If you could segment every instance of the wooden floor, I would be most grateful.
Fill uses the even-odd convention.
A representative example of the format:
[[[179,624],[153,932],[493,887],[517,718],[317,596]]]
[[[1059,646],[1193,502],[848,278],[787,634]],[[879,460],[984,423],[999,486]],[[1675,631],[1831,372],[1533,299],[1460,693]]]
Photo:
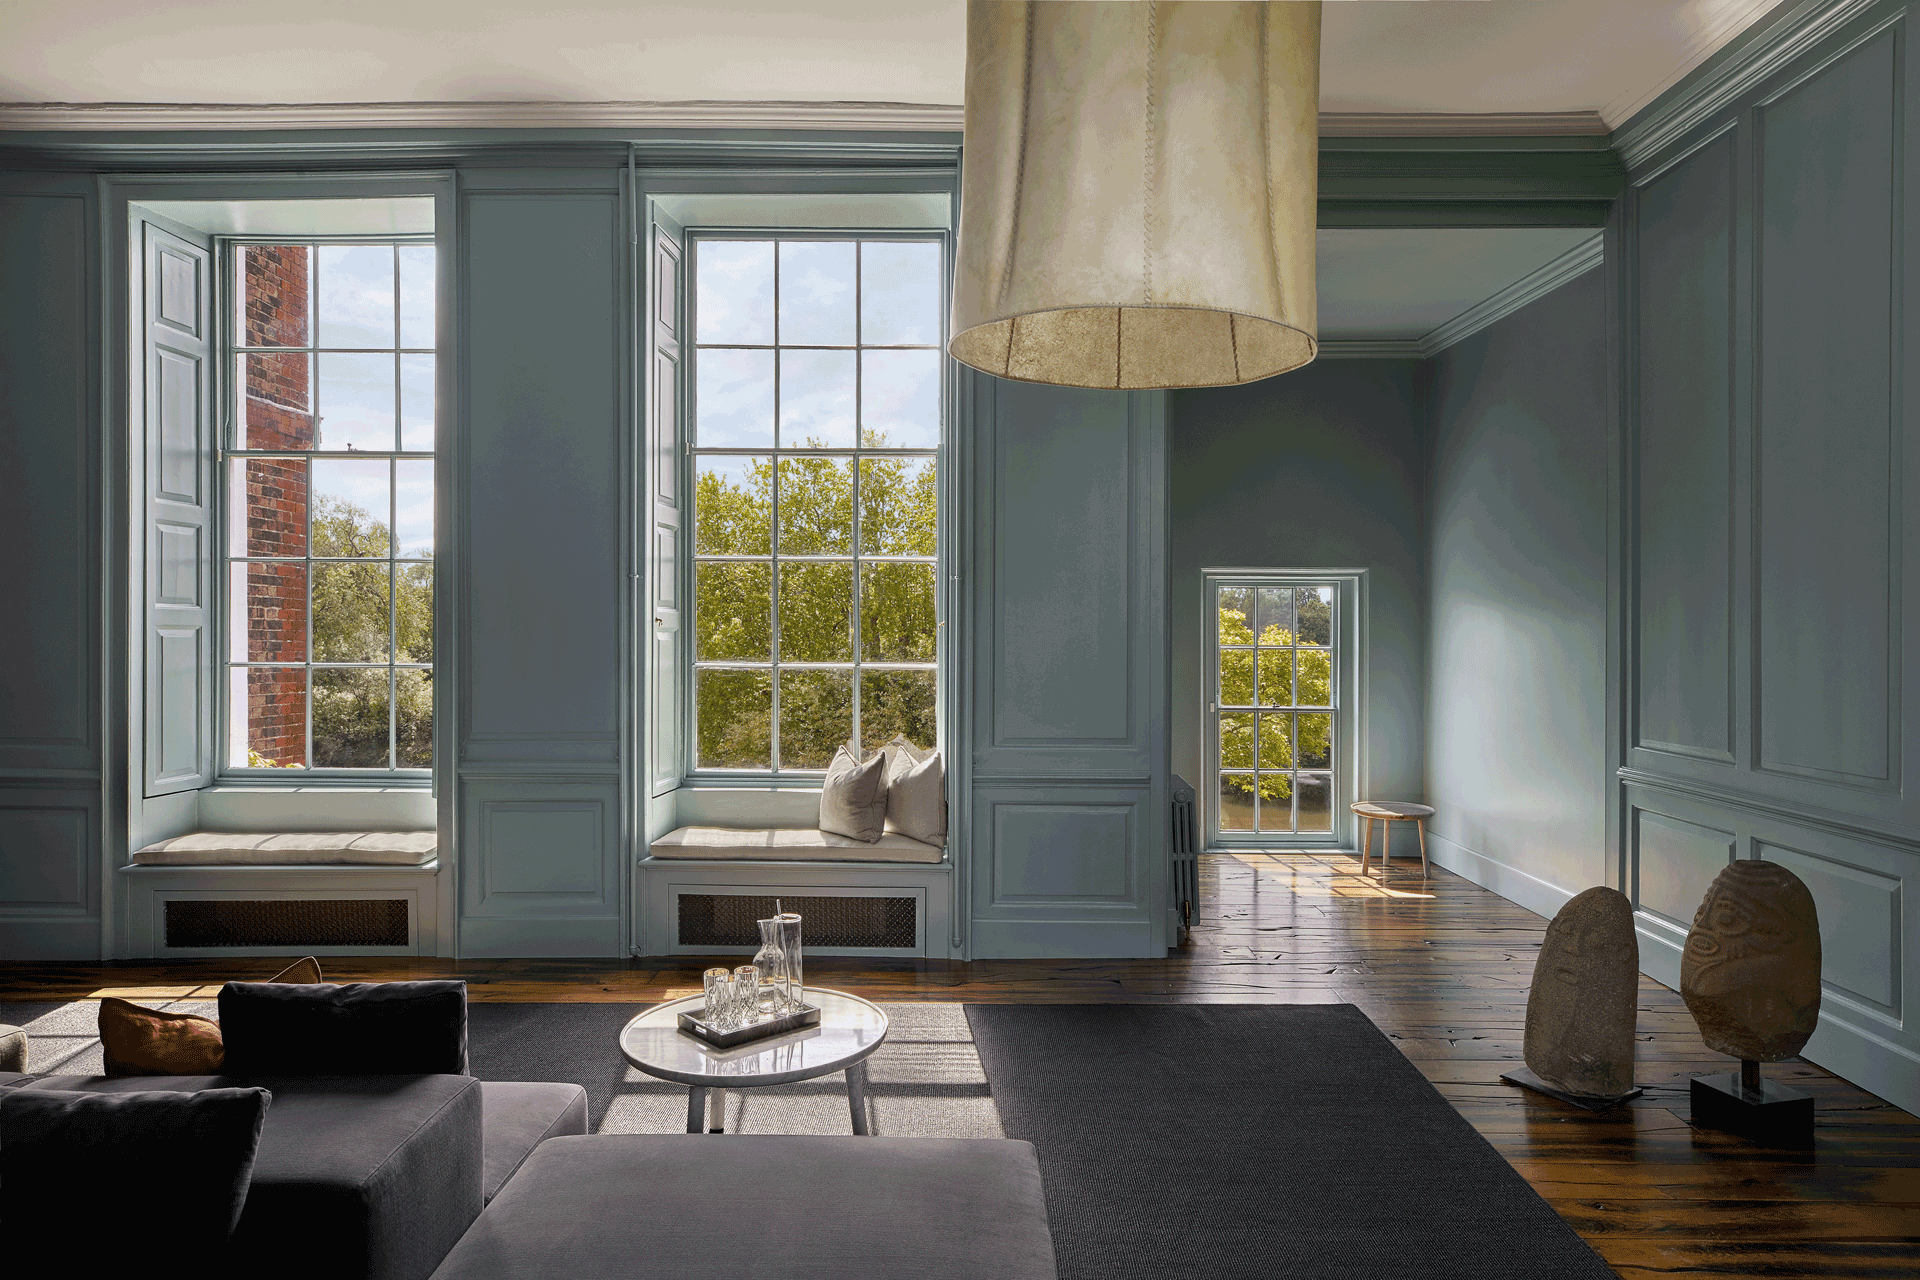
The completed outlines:
[[[1438,868],[1424,885],[1415,862],[1396,860],[1389,889],[1357,876],[1353,857],[1282,854],[1207,856],[1202,863],[1202,911],[1186,949],[1163,960],[926,962],[811,959],[807,977],[883,1001],[1064,1002],[1352,1002],[1368,1014],[1439,1089],[1623,1277],[1920,1277],[1920,1121],[1819,1068],[1798,1062],[1769,1066],[1768,1074],[1816,1095],[1820,1124],[1811,1150],[1770,1149],[1686,1123],[1688,1077],[1731,1069],[1731,1062],[1705,1049],[1677,993],[1642,979],[1637,1080],[1648,1092],[1630,1106],[1597,1116],[1498,1082],[1499,1073],[1519,1061],[1527,990],[1544,920]],[[696,990],[700,958],[666,960],[546,961],[327,960],[330,980],[457,976],[468,979],[471,999],[502,1001],[651,1001]],[[229,976],[265,976],[274,963],[213,960],[165,964],[0,964],[0,1000],[211,997]]]

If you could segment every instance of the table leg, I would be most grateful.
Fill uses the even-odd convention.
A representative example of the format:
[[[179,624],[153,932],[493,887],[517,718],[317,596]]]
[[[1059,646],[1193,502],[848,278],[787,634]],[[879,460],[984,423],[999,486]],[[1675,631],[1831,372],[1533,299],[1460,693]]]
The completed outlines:
[[[851,1116],[852,1131],[856,1135],[865,1136],[869,1134],[866,1106],[865,1086],[866,1080],[866,1064],[864,1060],[848,1066],[845,1072],[848,1100]]]
[[[707,1132],[714,1134],[724,1133],[725,1103],[726,1089],[714,1087],[708,1090],[708,1119]]]
[[[1425,831],[1424,818],[1417,819],[1422,866],[1423,880],[1429,876],[1428,858],[1425,841]]]
[[[704,1132],[708,1088],[690,1085],[687,1115],[686,1133],[697,1134]]]

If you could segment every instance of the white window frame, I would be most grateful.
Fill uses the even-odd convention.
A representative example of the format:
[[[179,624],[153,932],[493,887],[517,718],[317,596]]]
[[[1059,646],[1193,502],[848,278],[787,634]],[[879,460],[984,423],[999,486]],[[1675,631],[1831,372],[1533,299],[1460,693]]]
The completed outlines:
[[[1205,659],[1201,679],[1201,792],[1206,848],[1224,850],[1259,848],[1339,849],[1354,847],[1354,824],[1350,804],[1365,795],[1364,758],[1361,727],[1365,725],[1365,648],[1366,572],[1355,569],[1207,568],[1202,570],[1202,611]],[[1333,741],[1330,762],[1330,830],[1323,832],[1222,831],[1220,823],[1220,651],[1217,600],[1220,587],[1295,587],[1326,586],[1334,587],[1332,643]]]
[[[687,619],[685,656],[681,664],[684,785],[789,785],[818,788],[826,769],[780,765],[780,673],[784,670],[845,670],[852,676],[852,736],[860,741],[862,670],[932,670],[937,738],[944,739],[944,706],[948,666],[945,575],[954,383],[953,362],[945,355],[952,261],[951,233],[946,228],[687,228],[685,232],[685,336],[682,378],[685,399],[684,452],[679,491],[687,495],[680,567]],[[769,447],[701,447],[698,438],[698,274],[702,243],[741,241],[919,241],[940,244],[942,268],[939,349],[941,374],[939,442],[932,448],[786,448],[778,440]],[[780,553],[778,542],[778,490],[776,485],[768,556],[706,556],[698,554],[697,468],[700,457],[765,457],[777,462],[788,457],[841,457],[855,459],[851,551],[847,556],[797,556]],[[936,554],[932,557],[863,554],[860,550],[858,460],[867,457],[929,458],[936,466]],[[935,657],[932,662],[870,662],[861,658],[857,627],[860,615],[861,565],[868,563],[928,563],[934,567]],[[784,661],[779,654],[779,565],[788,561],[851,564],[855,636],[850,660],[843,662]],[[769,564],[771,593],[770,658],[767,662],[699,659],[697,565],[730,560]],[[729,669],[767,671],[771,682],[770,767],[764,770],[705,767],[698,762],[698,672]],[[757,349],[786,350],[930,349],[925,345],[860,345],[857,319],[855,345],[779,344]],[[776,354],[774,415],[779,414],[779,361]],[[860,438],[860,401],[856,384],[856,443]],[[855,307],[861,306],[856,266]],[[709,347],[733,347],[739,344],[703,344]]]
[[[441,481],[436,450],[250,450],[242,447],[244,379],[235,373],[245,355],[357,351],[318,344],[316,297],[310,310],[311,342],[305,347],[250,348],[240,344],[235,320],[244,285],[238,265],[239,250],[248,245],[438,245],[434,233],[381,234],[222,235],[214,237],[217,311],[213,329],[216,343],[214,374],[221,408],[220,451],[215,470],[215,624],[219,640],[215,703],[216,781],[224,783],[380,782],[384,785],[431,787],[433,767],[397,767],[396,672],[403,669],[426,669],[438,679],[440,651],[436,643],[434,664],[397,662],[393,574],[412,558],[388,555],[389,576],[388,767],[265,768],[233,765],[233,671],[243,667],[298,668],[306,670],[306,759],[312,761],[313,680],[316,670],[377,667],[383,665],[315,663],[312,641],[313,564],[329,562],[313,556],[311,470],[314,459],[373,458],[434,461],[436,492]],[[231,554],[232,493],[230,459],[258,458],[305,458],[309,469],[308,532],[305,557],[236,557]],[[255,561],[305,562],[308,594],[306,656],[303,663],[253,663],[233,657],[231,565]],[[412,355],[433,354],[438,364],[443,337],[436,322],[435,346],[430,349],[401,347],[398,328],[399,284],[396,258],[396,347],[373,349],[376,354]],[[390,480],[388,530],[396,529],[395,491]],[[396,376],[396,424],[402,385]],[[441,591],[436,553],[434,593]],[[434,725],[435,753],[441,727],[436,716]],[[442,276],[435,266],[436,294]]]

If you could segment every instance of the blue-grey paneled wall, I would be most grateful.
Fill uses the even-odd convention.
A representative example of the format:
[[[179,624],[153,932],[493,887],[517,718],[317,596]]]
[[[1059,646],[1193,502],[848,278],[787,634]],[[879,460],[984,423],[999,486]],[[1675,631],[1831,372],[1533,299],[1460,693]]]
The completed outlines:
[[[91,356],[100,347],[95,203],[91,177],[39,179],[16,175],[0,187],[0,471],[6,497],[0,503],[0,592],[8,616],[0,625],[0,959],[95,958],[101,947],[102,721],[101,717],[100,470],[96,451],[100,383]]]
[[[628,953],[621,812],[625,588],[623,486],[626,454],[626,229],[620,168],[488,171],[463,175],[460,200],[461,314],[458,420],[463,424],[453,480],[459,545],[461,614],[458,626],[460,947],[468,956],[619,956]]]
[[[1206,568],[1359,569],[1367,574],[1362,790],[1377,798],[1418,799],[1421,790],[1424,581],[1423,371],[1418,360],[1322,360],[1294,373],[1241,387],[1182,391],[1171,396],[1169,437],[1172,754],[1175,772],[1198,787],[1208,786],[1203,740],[1204,666],[1208,641],[1202,574]]]
[[[1164,956],[1168,940],[1165,528],[1165,397],[1157,394],[1078,390],[999,380],[968,372],[963,452],[972,479],[965,575],[966,724],[957,740],[969,744],[966,821],[960,835],[971,900],[970,953],[973,957]]]
[[[1439,863],[1549,916],[1575,891],[1610,881],[1606,820],[1607,519],[1608,376],[1603,272],[1597,269],[1438,354],[1431,363],[1428,690],[1425,760],[1427,802],[1435,807],[1429,842]]]
[[[1619,278],[1625,299],[1626,445],[1621,474],[1622,746],[1616,755],[1623,883],[1638,907],[1644,965],[1658,979],[1674,981],[1685,930],[1707,884],[1730,858],[1766,858],[1790,867],[1810,886],[1821,913],[1825,953],[1823,1022],[1806,1055],[1907,1108],[1920,1104],[1920,688],[1920,434],[1904,391],[1920,368],[1905,319],[1920,305],[1920,93],[1911,6],[1881,3],[1747,90],[1710,119],[1634,165]]]

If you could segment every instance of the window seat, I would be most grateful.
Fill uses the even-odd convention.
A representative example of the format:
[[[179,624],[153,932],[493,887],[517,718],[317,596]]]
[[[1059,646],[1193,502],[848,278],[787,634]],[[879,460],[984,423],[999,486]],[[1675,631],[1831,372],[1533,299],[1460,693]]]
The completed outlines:
[[[876,843],[868,843],[814,829],[796,828],[752,828],[682,827],[659,838],[650,845],[652,858],[670,860],[747,860],[813,862],[874,862],[932,864],[944,861],[944,850],[895,832],[885,832]]]
[[[435,860],[439,846],[436,831],[412,832],[310,832],[306,833],[196,832],[151,844],[131,855],[134,866],[188,867],[284,866],[423,867]]]

